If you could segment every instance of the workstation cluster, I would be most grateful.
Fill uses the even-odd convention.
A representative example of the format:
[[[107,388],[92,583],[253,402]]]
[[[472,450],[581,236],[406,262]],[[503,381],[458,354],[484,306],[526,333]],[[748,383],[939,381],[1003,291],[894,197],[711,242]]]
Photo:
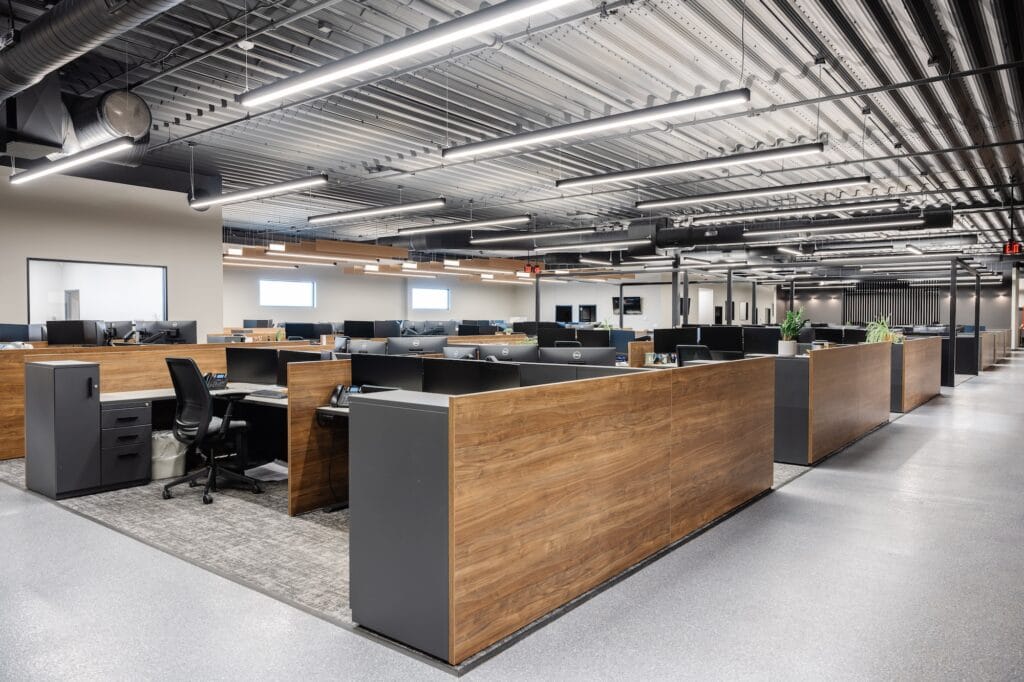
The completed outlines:
[[[33,344],[102,346],[123,342],[131,342],[149,344],[197,344],[197,325],[195,320],[112,321],[92,320],[52,320],[44,323],[34,324],[18,324],[0,323],[0,345],[27,343]]]

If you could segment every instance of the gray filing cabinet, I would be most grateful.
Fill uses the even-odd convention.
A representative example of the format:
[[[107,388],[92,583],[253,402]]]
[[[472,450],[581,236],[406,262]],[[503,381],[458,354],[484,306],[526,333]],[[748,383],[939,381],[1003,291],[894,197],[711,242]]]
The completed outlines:
[[[25,399],[26,411],[26,487],[50,498],[58,499],[147,483],[150,479],[151,457],[151,404],[147,401],[100,403],[99,364],[73,361],[26,363]]]

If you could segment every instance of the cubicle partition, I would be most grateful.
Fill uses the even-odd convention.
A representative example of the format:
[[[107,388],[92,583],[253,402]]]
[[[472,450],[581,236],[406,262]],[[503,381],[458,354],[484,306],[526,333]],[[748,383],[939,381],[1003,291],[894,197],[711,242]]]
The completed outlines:
[[[459,396],[400,391],[353,397],[351,411],[351,587],[353,618],[360,625],[455,664],[463,661],[771,488],[775,360],[763,358],[653,372],[641,372]]]
[[[942,341],[937,337],[907,337],[902,344],[892,344],[891,367],[891,411],[901,413],[910,411],[939,394],[941,389]]]

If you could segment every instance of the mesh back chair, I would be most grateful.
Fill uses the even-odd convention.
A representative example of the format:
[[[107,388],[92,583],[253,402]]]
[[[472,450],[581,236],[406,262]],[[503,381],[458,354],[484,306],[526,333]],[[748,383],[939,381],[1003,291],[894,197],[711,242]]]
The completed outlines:
[[[192,358],[166,358],[176,398],[176,409],[173,431],[174,438],[188,447],[188,454],[198,452],[206,463],[201,469],[174,480],[164,486],[162,494],[164,499],[171,498],[170,488],[187,482],[191,488],[198,485],[197,481],[205,477],[206,481],[202,499],[205,505],[212,502],[211,491],[216,491],[218,476],[250,488],[255,493],[263,492],[259,482],[252,478],[220,466],[218,460],[234,453],[244,452],[244,435],[248,426],[245,421],[231,419],[234,401],[229,402],[224,417],[213,416],[213,400],[203,376]]]

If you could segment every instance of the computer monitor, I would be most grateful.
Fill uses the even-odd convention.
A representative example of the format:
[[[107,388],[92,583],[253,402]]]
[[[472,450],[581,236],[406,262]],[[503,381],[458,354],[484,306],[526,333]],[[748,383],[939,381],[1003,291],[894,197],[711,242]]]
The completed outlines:
[[[518,365],[521,379],[521,386],[532,386],[573,381],[577,379],[577,368],[569,365],[559,364],[524,363]]]
[[[95,320],[68,320],[66,321],[50,321],[46,322],[48,344],[52,346],[57,345],[106,345],[106,326],[104,322]]]
[[[725,351],[742,353],[744,349],[743,344],[743,331],[741,326],[704,326],[699,329],[699,344],[707,347],[713,351]]]
[[[374,337],[374,322],[370,321],[345,321],[343,325],[344,335],[353,338],[362,338],[366,339]]]
[[[444,357],[448,359],[478,359],[478,350],[476,346],[468,345],[456,345],[454,346],[444,346],[443,351]]]
[[[743,328],[743,340],[745,353],[750,354],[778,354],[778,343],[781,338],[779,327],[755,327],[747,326]]]
[[[591,365],[614,366],[616,362],[617,351],[614,347],[600,348],[550,348],[540,347],[539,352],[539,361],[545,363]]]
[[[282,349],[278,351],[278,360],[277,385],[283,386],[287,386],[287,365],[294,362],[313,362],[323,360],[331,359],[331,355],[330,351],[298,351]]]
[[[604,329],[578,329],[576,332],[576,339],[584,347],[607,347],[612,346],[610,330]]]
[[[366,385],[372,385],[416,391],[423,391],[424,358],[409,356],[361,355],[353,355],[351,359],[352,383],[359,386]]]
[[[636,333],[632,330],[626,330],[616,329],[610,331],[610,341],[609,345],[614,346],[620,354],[628,353],[628,344],[636,339]]]
[[[814,340],[840,344],[844,343],[844,329],[837,327],[817,327],[813,329],[815,335]]]
[[[700,360],[707,361],[713,359],[711,352],[706,345],[678,345],[675,351],[677,358],[677,362],[678,366],[683,366],[685,361],[695,361]]]
[[[140,335],[143,343],[170,344],[197,344],[197,324],[195,320],[183,320],[181,321],[152,321],[145,323],[147,333]]]
[[[28,325],[22,324],[0,324],[0,342],[29,342]]]
[[[286,322],[284,327],[286,339],[313,339],[319,336],[316,332],[316,325],[312,323],[298,323]]]
[[[472,360],[440,359],[424,358],[423,390],[427,392],[455,395],[474,393],[520,387],[520,366],[516,364],[487,362]]]
[[[538,346],[533,344],[483,344],[478,346],[479,359],[486,360],[489,356],[501,361],[528,362],[538,362]]]
[[[314,329],[315,335],[310,338],[318,339],[323,336],[331,335],[335,333],[334,328],[334,324],[330,323],[314,323]]]
[[[496,326],[490,325],[475,325],[459,324],[457,328],[457,336],[464,336],[492,335],[497,333],[498,330]]]
[[[447,337],[439,336],[425,336],[403,337],[389,337],[387,340],[387,354],[392,355],[416,353],[442,353],[447,343]]]
[[[278,351],[273,348],[252,348],[228,346],[225,350],[228,381],[239,383],[246,383],[272,385],[276,383],[278,378]]]
[[[698,343],[698,328],[694,326],[687,327],[659,329],[655,329],[653,334],[654,352],[659,354],[674,353],[677,345],[694,345]]]
[[[512,326],[514,333],[520,333],[525,334],[528,336],[537,336],[539,324],[536,322],[514,322]]]
[[[576,340],[576,330],[568,328],[558,327],[553,328],[539,328],[537,336],[539,347],[554,347],[556,341]]]
[[[354,355],[361,354],[383,355],[387,353],[387,343],[384,341],[374,341],[367,339],[351,339],[349,343],[349,353]]]
[[[851,344],[866,343],[867,339],[867,329],[851,328],[844,328],[844,344]]]
[[[242,327],[253,329],[256,328],[261,328],[265,329],[274,327],[274,321],[270,319],[244,319]]]
[[[373,321],[373,332],[372,336],[376,338],[382,338],[399,337],[402,333],[401,325],[400,321],[394,320]]]

